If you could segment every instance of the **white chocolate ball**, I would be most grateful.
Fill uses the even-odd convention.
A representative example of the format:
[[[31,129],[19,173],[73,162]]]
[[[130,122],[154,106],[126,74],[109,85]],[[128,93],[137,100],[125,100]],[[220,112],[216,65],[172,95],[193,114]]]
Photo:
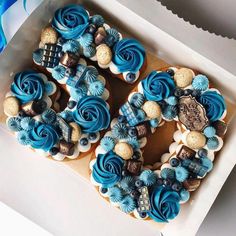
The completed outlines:
[[[193,149],[199,149],[205,146],[206,142],[206,137],[201,133],[197,131],[191,131],[187,134],[186,138],[187,146]]]
[[[142,107],[147,116],[151,119],[160,118],[161,114],[161,109],[159,105],[159,104],[154,101],[146,101],[143,106],[144,107]]]
[[[133,148],[128,143],[122,142],[120,142],[116,144],[114,149],[115,153],[121,157],[125,160],[126,160],[130,159],[133,155]]]
[[[194,74],[192,70],[187,68],[182,68],[178,70],[177,70],[175,74],[174,75],[174,79],[177,86],[181,88],[184,88],[190,85],[192,82]]]

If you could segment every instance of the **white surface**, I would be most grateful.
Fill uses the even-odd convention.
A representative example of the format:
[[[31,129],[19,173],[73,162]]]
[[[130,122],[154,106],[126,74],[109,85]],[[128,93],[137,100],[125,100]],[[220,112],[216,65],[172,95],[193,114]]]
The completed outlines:
[[[155,230],[142,221],[137,222],[112,207],[102,200],[93,188],[83,181],[76,175],[67,169],[60,163],[56,163],[44,158],[36,157],[36,155],[17,144],[12,137],[1,134],[0,139],[1,146],[0,147],[0,198],[9,205],[39,224],[43,226],[55,235],[92,235],[96,234],[105,236],[122,235],[145,235],[149,236],[158,234]],[[166,58],[171,59],[176,63],[183,62],[194,65],[202,71],[206,71],[216,79],[218,85],[224,85],[221,90],[235,98],[235,88],[231,86],[235,78],[221,68],[192,50],[157,28],[139,17],[127,9],[125,14],[122,15],[123,22],[119,19],[120,13],[123,9],[120,5],[113,13],[115,20],[118,16],[117,24],[120,25],[126,23],[128,28],[140,38],[148,45],[154,47],[153,53],[158,49],[159,55]],[[190,232],[195,229],[209,208],[201,207],[203,204],[209,206],[218,192],[233,165],[235,151],[233,142],[228,142],[229,146],[220,160],[223,165],[217,165],[216,173],[208,176],[198,194],[203,202],[197,201],[191,206],[183,208],[182,212],[186,212],[186,221],[179,220],[179,223],[175,223],[175,230],[169,231],[169,235],[177,236],[176,232]],[[11,43],[8,49],[3,55],[1,62],[0,87],[0,100],[10,82],[9,77],[10,70],[19,70],[25,66],[22,64],[12,64],[13,58],[19,55],[18,60],[26,65],[30,60],[30,54],[26,53],[32,50],[36,44],[36,39],[33,40],[28,37],[29,33],[34,34],[38,34],[41,28],[40,24],[44,24],[49,19],[43,18],[44,22],[39,22],[35,16],[23,26],[22,31],[18,33]],[[109,4],[102,4],[107,1],[100,0],[99,4],[107,11],[111,10],[115,5],[114,1],[109,2]],[[49,8],[44,11],[38,12],[38,16],[44,13],[49,17],[52,12]],[[139,30],[136,28],[131,19],[139,26]],[[4,151],[4,147],[9,147],[13,147]],[[163,14],[160,8],[158,13]],[[169,25],[169,28],[173,27],[173,25]],[[167,14],[168,18],[172,16]],[[149,14],[154,13],[148,11]],[[27,48],[23,47],[27,44]]]
[[[86,183],[77,175],[60,163],[39,156],[33,155],[33,152],[16,143],[15,138],[9,134],[1,131],[0,140],[0,200],[30,219],[46,229],[54,235],[61,236],[76,236],[80,235],[85,236],[99,235],[108,236],[126,236],[135,234],[137,236],[151,236],[158,235],[156,231],[148,226],[145,222],[132,219],[113,207],[105,201],[101,200],[100,196],[94,188]],[[8,148],[6,153],[6,146],[15,148]]]
[[[53,235],[49,233],[37,225],[27,219],[15,211],[10,208],[6,205],[0,202],[0,220],[1,224],[0,231],[0,235],[9,236],[21,235],[30,236],[30,235],[37,236],[51,236]]]

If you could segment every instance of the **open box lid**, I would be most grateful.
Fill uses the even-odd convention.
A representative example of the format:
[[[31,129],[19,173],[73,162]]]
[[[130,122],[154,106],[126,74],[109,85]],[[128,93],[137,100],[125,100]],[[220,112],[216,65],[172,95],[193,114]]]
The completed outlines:
[[[117,1],[148,21],[159,28],[183,43],[199,53],[217,64],[234,75],[236,75],[236,40],[223,37],[207,31],[200,29],[174,14],[169,10],[166,7],[162,6],[160,2],[156,0],[151,1],[141,0],[137,1],[135,0],[117,0]]]

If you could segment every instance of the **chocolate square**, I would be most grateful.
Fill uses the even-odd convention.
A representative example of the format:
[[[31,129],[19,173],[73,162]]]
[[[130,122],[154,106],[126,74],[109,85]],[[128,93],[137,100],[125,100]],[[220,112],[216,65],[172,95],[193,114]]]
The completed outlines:
[[[191,159],[191,158],[195,157],[196,153],[197,152],[192,149],[184,145],[183,145],[180,150],[177,154],[176,157],[183,160],[187,159]]]
[[[133,175],[138,175],[140,173],[142,165],[142,162],[141,161],[133,160],[132,159],[127,161],[127,165],[126,167],[128,172]]]
[[[136,126],[135,127],[137,131],[137,138],[140,139],[147,136],[150,132],[151,134],[151,129],[148,121],[146,121]]]
[[[75,146],[74,143],[68,142],[64,141],[66,140],[61,140],[59,144],[59,150],[61,154],[69,156],[73,155]]]
[[[216,130],[216,135],[220,136],[218,137],[223,137],[225,134],[227,130],[227,124],[224,122],[219,120],[217,121],[216,121],[212,124],[213,126]]]
[[[66,52],[60,60],[61,64],[62,64],[67,67],[72,68],[76,66],[78,64],[79,60],[79,56],[75,55],[76,54]]]

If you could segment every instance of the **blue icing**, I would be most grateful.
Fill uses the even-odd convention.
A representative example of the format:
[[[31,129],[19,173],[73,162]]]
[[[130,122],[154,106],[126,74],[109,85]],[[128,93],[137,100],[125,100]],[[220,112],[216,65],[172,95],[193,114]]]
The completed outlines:
[[[21,130],[21,131],[17,133],[17,138],[18,142],[22,145],[26,145],[30,144],[30,141],[28,132],[24,130]]]
[[[112,133],[115,138],[122,139],[127,138],[128,134],[128,130],[126,125],[123,123],[116,123],[112,128]]]
[[[120,202],[122,200],[123,196],[121,189],[120,189],[117,187],[111,187],[113,188],[109,188],[108,191],[108,195],[111,202]]]
[[[214,127],[210,126],[209,126],[205,128],[204,131],[204,135],[208,138],[209,138],[213,137],[216,133],[216,129]]]
[[[104,150],[108,152],[109,151],[113,150],[113,149],[115,145],[115,140],[110,136],[106,136],[102,138],[100,142],[100,144]]]
[[[156,101],[161,101],[169,97],[172,93],[175,87],[175,84],[173,80],[169,74],[165,72],[161,72],[153,71],[141,82],[142,84],[144,96],[145,96],[147,100]]]
[[[20,131],[22,129],[20,123],[21,123],[21,119],[18,117],[10,117],[7,121],[7,125],[10,130],[16,132]]]
[[[98,97],[92,96],[86,96],[81,98],[78,102],[76,106],[76,108],[73,112],[73,117],[75,121],[76,122],[80,125],[84,133],[95,133],[107,128],[108,128],[110,121],[110,115],[109,110],[104,100]]]
[[[66,39],[70,39],[79,38],[85,31],[89,24],[89,16],[85,9],[82,6],[78,5],[69,5],[59,9],[56,12],[52,21],[52,25],[61,35],[63,37]]]
[[[14,96],[16,96],[22,103],[26,103],[30,101],[42,99],[44,92],[44,82],[40,74],[33,71],[25,71],[23,72],[17,73],[14,78],[14,81],[11,86],[11,90]]]
[[[78,42],[74,40],[69,40],[62,45],[62,50],[65,52],[70,52],[75,53],[79,52],[80,48],[80,46],[79,42]]]
[[[90,46],[93,42],[93,35],[89,33],[85,33],[85,34],[81,36],[79,40],[80,44],[83,48],[86,47]]]
[[[199,101],[204,107],[206,111],[206,114],[209,120],[212,122],[219,120],[222,116],[225,110],[226,110],[226,106],[225,101],[222,95],[221,95],[215,91],[206,91],[199,97]]]
[[[71,88],[70,90],[70,94],[73,99],[77,101],[81,99],[83,97],[87,95],[88,90],[86,85],[85,84],[81,84],[78,88],[74,89],[76,88]]]
[[[120,186],[123,190],[127,192],[132,192],[130,191],[134,190],[135,186],[135,180],[134,178],[130,176],[127,176],[125,177],[121,180],[119,184],[120,184]]]
[[[209,85],[209,81],[207,77],[204,75],[198,74],[200,75],[195,76],[193,80],[192,85],[194,89],[203,91],[207,90]]]
[[[56,119],[56,113],[55,111],[51,109],[48,109],[44,111],[41,116],[44,122],[49,124],[53,124],[53,123]]]
[[[152,190],[152,191],[150,195],[150,199],[151,209],[148,213],[148,214],[151,218],[157,222],[162,222],[160,223],[168,222],[168,220],[174,219],[178,214],[180,210],[180,206],[179,201],[180,201],[180,197],[178,193],[167,188],[162,186],[159,186]]]
[[[104,84],[100,81],[96,81],[94,82],[89,85],[89,90],[91,94],[92,95],[97,96],[101,96],[103,94],[104,90]]]
[[[92,175],[94,179],[97,183],[102,184],[102,186],[106,188],[113,187],[116,183],[120,181],[122,177],[122,170],[124,163],[123,159],[117,155],[112,151],[109,152],[105,154],[99,154],[97,157],[96,162],[93,167]]]
[[[44,151],[48,151],[58,142],[59,138],[58,134],[54,127],[50,125],[39,123],[37,127],[33,128],[29,133],[30,144],[33,148],[38,149],[43,149]]]
[[[136,206],[135,200],[130,196],[128,195],[126,196],[121,200],[120,204],[120,208],[123,212],[128,213],[129,213],[135,210]]]
[[[84,56],[89,58],[94,56],[96,53],[96,48],[92,46],[87,46],[89,47],[85,47],[83,50],[83,52]]]
[[[175,171],[172,169],[168,168],[164,168],[162,169],[160,174],[162,178],[167,179],[174,179],[175,177]]]
[[[92,25],[93,23],[94,25],[99,27],[103,25],[105,22],[104,18],[100,15],[93,15],[91,18]]]
[[[55,67],[54,67],[52,71],[52,77],[57,80],[60,80],[64,78],[65,76],[66,68],[60,65],[59,65]]]
[[[22,128],[23,129],[27,131],[28,131],[34,128],[36,124],[36,121],[30,117],[25,117],[23,118],[22,118],[20,123]]]
[[[214,150],[218,148],[219,146],[219,141],[217,137],[215,136],[210,138],[207,140],[207,146],[210,150]]]
[[[153,171],[149,170],[145,170],[140,174],[140,178],[139,176],[140,180],[142,180],[143,181],[145,185],[150,186],[151,186],[156,183],[157,177],[157,176]]]
[[[182,202],[183,200],[185,202],[189,200],[190,196],[189,190],[188,192],[186,189],[182,189],[180,192],[180,197]]]
[[[175,168],[175,172],[176,178],[179,182],[183,182],[188,178],[189,174],[188,170],[183,167],[179,166]]]
[[[145,58],[145,50],[143,46],[137,41],[133,39],[122,39],[114,45],[113,50],[113,56],[112,60],[113,62],[117,67],[120,73],[126,72],[129,71],[134,73],[138,72],[141,68],[144,62]]]

